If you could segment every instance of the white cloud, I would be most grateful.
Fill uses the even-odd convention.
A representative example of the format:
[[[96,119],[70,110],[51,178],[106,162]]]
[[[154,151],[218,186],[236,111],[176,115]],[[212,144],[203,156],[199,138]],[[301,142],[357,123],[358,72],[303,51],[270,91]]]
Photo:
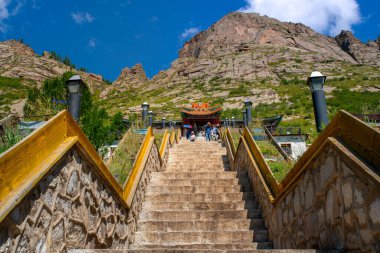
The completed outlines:
[[[8,28],[8,25],[4,23],[4,21],[12,16],[14,16],[18,14],[20,10],[23,6],[25,4],[26,0],[18,0],[14,1],[10,0],[0,0],[0,32],[4,33],[7,32]]]
[[[183,40],[193,37],[195,35],[200,32],[199,28],[194,27],[190,27],[192,28],[185,29],[180,36],[180,39]]]
[[[97,46],[98,42],[96,39],[92,38],[88,41],[88,46],[91,48],[95,48]]]
[[[10,15],[9,11],[8,10],[8,5],[9,5],[11,1],[9,0],[0,0],[0,20],[2,20],[7,19]]]
[[[95,18],[90,14],[87,12],[74,12],[70,14],[72,15],[71,16],[75,22],[75,23],[79,24],[88,23],[92,23]]]
[[[275,18],[276,18],[282,21],[299,22],[309,26],[319,32],[328,33],[331,35],[337,35],[342,30],[351,30],[352,25],[361,22],[361,17],[359,7],[357,0],[244,0],[247,2],[247,6],[239,10],[245,12],[255,12]]]

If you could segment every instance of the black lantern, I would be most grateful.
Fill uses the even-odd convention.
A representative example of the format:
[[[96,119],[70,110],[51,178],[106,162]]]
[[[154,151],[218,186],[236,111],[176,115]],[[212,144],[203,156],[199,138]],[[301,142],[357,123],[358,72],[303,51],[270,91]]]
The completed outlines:
[[[246,125],[247,125],[251,124],[252,120],[252,102],[247,99],[244,102],[246,109]]]
[[[242,110],[243,122],[244,126],[247,126],[247,117],[246,110],[244,109]]]
[[[166,123],[166,119],[164,116],[162,119],[162,128],[165,129],[166,125],[165,127]]]
[[[323,89],[325,81],[327,77],[323,75],[319,72],[315,71],[311,73],[310,77],[308,77],[307,81],[307,85],[308,85],[312,93],[313,106],[314,110],[316,125],[318,133],[319,131],[320,133],[323,129],[328,123],[328,117],[327,112],[326,101],[324,91]]]
[[[151,111],[148,112],[149,118],[149,126],[152,127],[153,119],[153,112]]]
[[[82,79],[79,75],[73,75],[67,82],[69,94],[69,111],[72,116],[76,122],[79,122],[80,110],[80,100]]]

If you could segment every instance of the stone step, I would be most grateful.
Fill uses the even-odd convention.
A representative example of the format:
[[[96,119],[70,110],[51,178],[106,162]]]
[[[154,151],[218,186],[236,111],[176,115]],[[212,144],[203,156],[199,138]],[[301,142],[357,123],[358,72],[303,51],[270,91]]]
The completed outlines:
[[[322,253],[323,251],[312,249],[268,249],[271,248],[270,243],[264,242],[257,242],[259,243],[245,244],[199,244],[177,245],[163,245],[159,244],[141,245],[132,245],[133,248],[129,249],[69,249],[67,253],[99,253],[103,252],[108,253],[128,253],[132,252],[137,253],[173,253],[180,252],[203,253],[211,252],[226,253]],[[336,253],[339,251],[327,251],[332,253]],[[251,249],[249,245],[254,245]]]
[[[197,185],[204,186],[224,186],[239,185],[237,184],[244,185],[249,185],[249,180],[246,178],[221,179],[168,179],[156,178],[153,176],[150,182],[151,187],[152,186],[199,186]]]
[[[266,230],[259,230],[255,231],[249,230],[247,231],[223,231],[181,232],[135,232],[135,238],[136,242],[141,245],[162,243],[165,244],[183,244],[206,243],[249,243],[254,241],[263,242],[268,240],[268,234]]]
[[[190,165],[178,164],[167,164],[166,172],[189,172],[193,173],[202,172],[211,172],[215,173],[216,172],[231,171],[230,168],[229,164],[224,164],[222,163],[218,164],[212,163],[214,164],[206,164],[208,163],[200,164],[195,164],[195,163]]]
[[[163,247],[167,250],[234,250],[257,249],[272,249],[272,242],[253,242],[251,243],[231,243],[227,244],[223,243],[217,243],[209,244],[205,243],[195,244],[187,244],[183,245],[177,244],[169,244],[165,245],[159,244],[138,245],[132,244],[130,249],[137,249],[141,248],[150,249],[158,249]]]
[[[239,249],[225,249],[221,248],[216,249],[212,247],[213,245],[217,245],[219,244],[193,244],[196,245],[200,245],[199,247],[210,245],[212,248],[206,248],[192,249],[194,248],[186,249],[187,245],[180,249],[175,246],[169,245],[153,245],[154,247],[153,249],[151,245],[140,245],[139,244],[140,248],[136,248],[125,250],[119,249],[121,250],[105,249],[100,250],[94,249],[88,249],[68,250],[69,253],[98,253],[102,252],[111,253],[128,253],[132,252],[137,253],[173,253],[180,252],[203,253],[213,252],[224,253],[322,253],[323,251],[312,249],[272,249],[264,249],[267,247],[259,245],[267,245],[263,242],[259,242],[257,247],[258,249],[243,248]],[[247,244],[234,244],[237,245],[249,245]],[[338,251],[334,251],[331,253],[338,253]],[[233,244],[227,244],[230,245],[235,245]]]
[[[212,173],[217,172],[229,171],[230,169],[229,165],[226,164],[226,165],[210,166],[204,167],[200,166],[190,167],[190,168],[187,166],[168,166],[166,170],[166,172],[189,172],[193,173],[204,172],[208,172]]]
[[[159,179],[225,179],[242,178],[246,178],[247,176],[246,172],[225,171],[205,172],[170,172],[166,171],[164,172],[152,172],[152,179],[158,180]]]
[[[213,155],[226,155],[226,150],[224,149],[211,149],[207,152]],[[189,154],[188,150],[189,151],[191,150],[187,149],[182,149],[180,150],[170,150],[170,154],[175,155]],[[195,149],[191,151],[192,156],[193,155],[203,155],[206,151],[207,150]]]
[[[162,185],[158,186],[154,186],[150,185],[147,189],[148,189],[148,194],[149,192],[160,193],[182,193],[186,194],[191,193],[210,193],[208,192],[217,193],[228,193],[243,192],[250,191],[250,186],[240,185],[223,185],[205,186],[201,185],[189,186],[164,186]]]
[[[201,154],[206,152],[211,153],[217,153],[226,154],[226,149],[219,147],[212,146],[196,147],[189,146],[185,147],[180,147],[169,150],[170,154]]]
[[[219,160],[228,161],[228,157],[225,155],[215,154],[209,153],[197,155],[190,155],[187,153],[183,153],[185,154],[179,154],[175,156],[170,157],[168,160],[171,161],[185,161],[202,160],[217,161]],[[171,153],[170,155],[172,155]]]
[[[237,201],[231,202],[232,201],[216,202],[153,202],[147,201],[143,203],[142,209],[145,210],[194,210],[198,211],[205,210],[236,210],[253,209],[257,209],[258,205],[257,201],[243,201],[239,200],[241,201]]]
[[[230,201],[249,200],[253,200],[254,197],[252,192],[244,192],[226,193],[222,194],[210,193],[189,193],[185,194],[171,193],[160,194],[149,192],[147,192],[146,197],[146,201],[155,202],[205,202],[203,201],[211,202]]]
[[[183,168],[190,168],[209,167],[207,168],[214,167],[223,167],[224,165],[228,165],[229,163],[228,161],[224,162],[220,160],[216,161],[211,161],[204,159],[206,160],[182,161],[168,161],[167,165],[170,166],[187,166]]]
[[[140,220],[155,220],[160,221],[158,220],[176,221],[183,220],[185,216],[187,220],[192,221],[208,220],[225,219],[259,219],[261,218],[261,211],[257,209],[243,210],[218,210],[196,211],[188,211],[184,210],[180,211],[170,211],[172,210],[157,211],[145,210],[143,209],[139,216]]]
[[[162,232],[181,232],[204,231],[238,231],[254,229],[265,229],[263,219],[255,219],[251,220],[247,219],[237,219],[233,220],[229,219],[221,220],[192,221],[187,220],[177,221],[144,221],[142,220],[138,221],[138,227],[137,225],[139,231]]]

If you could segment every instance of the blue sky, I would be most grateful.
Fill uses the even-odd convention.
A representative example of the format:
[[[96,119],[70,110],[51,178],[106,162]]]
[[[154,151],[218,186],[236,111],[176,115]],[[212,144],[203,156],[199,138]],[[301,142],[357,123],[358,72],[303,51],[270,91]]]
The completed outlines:
[[[184,42],[197,32],[205,29],[231,11],[242,10],[248,12],[258,12],[284,20],[303,22],[315,29],[328,35],[333,35],[340,29],[353,29],[355,35],[363,41],[377,38],[380,34],[380,0],[374,0],[267,0],[133,0],[84,0],[80,1],[68,0],[0,0],[0,40],[23,38],[24,42],[30,45],[37,53],[41,54],[43,50],[50,51],[55,51],[62,56],[68,56],[76,66],[84,67],[91,72],[97,73],[112,81],[116,79],[122,69],[126,66],[130,67],[137,63],[141,63],[150,78],[160,70],[167,69],[172,61],[177,58],[178,52]],[[287,7],[292,8],[284,11]]]

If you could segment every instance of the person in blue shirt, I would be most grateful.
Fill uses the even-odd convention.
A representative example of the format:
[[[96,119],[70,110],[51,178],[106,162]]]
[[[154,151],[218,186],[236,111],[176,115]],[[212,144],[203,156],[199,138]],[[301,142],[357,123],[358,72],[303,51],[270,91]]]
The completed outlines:
[[[212,127],[210,123],[211,122],[208,122],[205,129],[206,137],[206,141],[211,141],[211,135]]]

